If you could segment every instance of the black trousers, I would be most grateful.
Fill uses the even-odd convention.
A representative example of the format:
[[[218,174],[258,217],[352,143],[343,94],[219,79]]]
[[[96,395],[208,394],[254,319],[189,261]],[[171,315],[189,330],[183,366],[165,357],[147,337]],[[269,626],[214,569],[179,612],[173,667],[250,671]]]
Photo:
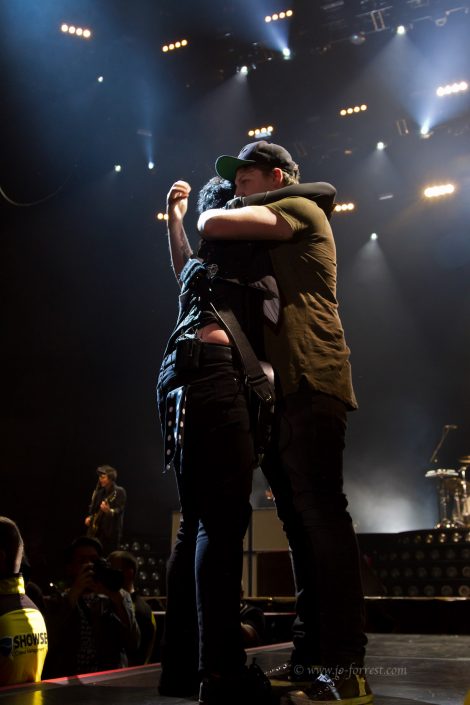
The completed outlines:
[[[297,598],[297,617],[294,624],[294,644],[293,661],[300,664],[328,667],[363,664],[366,640],[364,632],[364,605],[357,542],[343,489],[343,455],[346,427],[346,406],[333,397],[304,388],[282,400],[278,404],[272,444],[264,459],[263,470],[273,491],[279,516],[284,526],[291,548]]]
[[[164,670],[175,672],[195,668],[198,652],[200,673],[236,674],[241,668],[246,658],[242,647],[239,610],[243,554],[243,539],[251,514],[249,499],[251,493],[254,452],[245,388],[236,364],[232,362],[211,360],[203,363],[197,370],[177,372],[172,365],[162,368],[159,380],[158,391],[161,418],[165,418],[164,405],[168,391],[181,385],[187,385],[186,407],[182,453],[175,471],[183,516],[168,566],[167,581],[168,596],[165,631],[162,648],[162,665]],[[196,618],[199,636],[198,645],[194,640]]]

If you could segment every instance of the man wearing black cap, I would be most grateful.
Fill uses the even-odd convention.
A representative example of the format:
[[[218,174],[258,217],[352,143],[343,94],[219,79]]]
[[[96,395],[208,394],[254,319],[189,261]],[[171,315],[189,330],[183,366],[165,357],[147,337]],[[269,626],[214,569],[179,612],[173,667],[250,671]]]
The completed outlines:
[[[108,465],[104,465],[97,468],[98,480],[97,485],[93,493],[88,514],[84,521],[87,528],[87,535],[98,539],[103,547],[104,556],[119,548],[122,534],[123,519],[126,501],[126,490],[116,484],[117,472],[114,468]]]
[[[278,318],[264,323],[265,354],[277,373],[277,419],[273,445],[265,460],[264,469],[274,493],[279,515],[284,524],[292,552],[297,591],[297,617],[294,627],[294,648],[290,662],[271,674],[272,684],[286,691],[280,703],[287,705],[321,701],[365,705],[373,700],[364,672],[365,645],[363,600],[357,543],[343,490],[342,454],[344,449],[347,412],[357,407],[351,380],[348,349],[338,312],[336,296],[336,257],[334,240],[327,216],[315,203],[299,195],[270,202],[273,192],[299,179],[298,167],[283,147],[262,141],[245,145],[238,157],[222,156],[216,161],[216,172],[236,185],[236,195],[244,199],[256,194],[263,194],[257,203],[232,210],[216,209],[201,214],[198,226],[202,237],[208,240],[265,240],[281,298]]]

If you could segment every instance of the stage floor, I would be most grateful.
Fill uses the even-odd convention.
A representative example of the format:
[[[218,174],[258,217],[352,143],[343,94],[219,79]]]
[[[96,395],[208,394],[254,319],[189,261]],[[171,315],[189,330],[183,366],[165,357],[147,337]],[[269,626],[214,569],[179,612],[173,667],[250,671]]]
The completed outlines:
[[[470,689],[470,636],[373,634],[369,638],[369,643],[367,664],[369,681],[375,695],[375,705],[463,705],[465,696]],[[147,666],[72,678],[47,681],[34,685],[0,689],[0,700],[6,705],[193,705],[194,701],[159,696],[156,687],[160,670],[156,663]],[[279,644],[273,646],[249,650],[249,660],[254,655],[263,670],[282,663],[289,657],[290,644]]]

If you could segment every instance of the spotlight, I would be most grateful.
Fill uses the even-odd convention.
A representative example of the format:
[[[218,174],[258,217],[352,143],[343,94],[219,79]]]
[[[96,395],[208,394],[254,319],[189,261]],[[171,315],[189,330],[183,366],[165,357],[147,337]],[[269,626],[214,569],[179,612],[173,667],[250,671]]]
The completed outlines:
[[[455,192],[455,186],[450,183],[445,184],[430,186],[424,189],[423,194],[427,198],[434,198],[449,195]]]
[[[63,33],[66,33],[87,39],[91,37],[91,29],[85,29],[81,27],[77,27],[74,25],[70,25],[63,23],[60,28]]]
[[[367,110],[367,105],[365,104],[360,104],[362,105],[357,105],[352,107],[344,108],[339,111],[340,116],[344,116],[348,115],[357,114],[361,112],[363,112]]]
[[[383,141],[379,141],[376,146],[377,150],[381,151],[385,150],[386,146],[386,145]]]
[[[335,212],[342,212],[351,211],[355,209],[355,204],[351,202],[348,203],[338,204],[335,205]]]
[[[162,46],[162,50],[164,53],[185,47],[188,45],[188,40],[184,39],[180,40],[178,40],[168,44]]]
[[[244,65],[237,69],[238,73],[242,74],[243,75],[247,75],[249,71],[248,66]]]
[[[406,29],[404,25],[399,25],[396,30],[396,32],[398,35],[402,35],[406,34]]]
[[[248,131],[248,136],[258,139],[269,137],[271,137],[274,129],[275,128],[271,125],[267,126],[264,126],[260,128],[252,129]]]
[[[114,171],[117,172],[121,172],[122,170],[122,166],[119,164],[115,164],[114,167]]]
[[[159,212],[156,215],[156,219],[160,221],[168,220],[168,215],[167,213]]]
[[[350,42],[354,45],[359,46],[363,44],[366,40],[364,35],[362,34],[352,34],[350,38]]]
[[[275,13],[274,14],[265,16],[265,22],[268,23],[275,21],[273,22],[280,20],[288,19],[293,16],[293,10],[285,10],[287,11],[282,11]]]
[[[153,170],[155,166],[155,163],[153,161],[149,161],[148,164],[148,168],[149,170]]]
[[[288,47],[284,47],[286,48],[283,48],[282,53],[285,60],[290,59],[291,55],[291,51]]]
[[[460,82],[454,82],[453,84],[449,84],[444,86],[439,86],[436,90],[436,95],[440,97],[467,91],[468,89],[468,84],[465,80]]]
[[[375,233],[371,233],[370,238],[370,240],[375,241],[379,238],[378,237],[377,233],[373,232]]]
[[[105,78],[101,75],[97,77],[97,82],[102,83],[103,83],[104,79]]]

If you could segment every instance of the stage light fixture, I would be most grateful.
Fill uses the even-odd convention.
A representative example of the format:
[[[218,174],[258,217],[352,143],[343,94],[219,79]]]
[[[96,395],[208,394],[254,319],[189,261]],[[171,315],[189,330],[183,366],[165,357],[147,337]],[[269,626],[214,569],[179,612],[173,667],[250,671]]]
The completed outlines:
[[[103,83],[104,79],[105,78],[101,75],[97,77],[97,82],[102,83]]]
[[[155,164],[154,162],[150,160],[148,163],[148,168],[149,170],[153,170],[155,168]]]
[[[122,166],[119,164],[115,164],[114,167],[114,171],[118,173],[122,171]]]
[[[165,53],[188,46],[188,40],[184,39],[180,40],[178,40],[171,43],[167,44],[162,47],[162,51]]]
[[[435,198],[450,195],[455,192],[455,186],[450,183],[446,183],[448,184],[443,184],[426,187],[423,191],[423,195],[427,198]]]
[[[248,66],[244,65],[238,68],[237,67],[237,72],[241,74],[242,75],[247,75],[249,71],[249,70]]]
[[[337,204],[336,203],[334,211],[337,212],[350,212],[354,210],[355,208],[355,204],[351,202],[347,203]]]
[[[264,138],[272,136],[273,129],[275,128],[271,125],[263,127],[254,129],[248,131],[248,136],[258,139]]]
[[[340,116],[345,116],[355,114],[366,111],[367,109],[367,105],[365,104],[360,104],[362,105],[357,105],[352,107],[344,108],[339,111]]]
[[[82,28],[83,27],[78,27],[74,25],[69,25],[63,22],[60,28],[63,33],[66,33],[87,39],[91,37],[91,30]]]
[[[385,150],[386,146],[386,145],[383,141],[379,141],[376,146],[377,150],[381,151]]]
[[[429,134],[430,133],[429,124],[430,123],[426,122],[421,126],[420,131],[420,135],[423,137],[427,137]]]
[[[282,51],[283,57],[287,60],[291,58],[291,51],[288,47],[284,47]]]
[[[293,10],[285,10],[287,11],[282,11],[275,13],[274,14],[265,16],[265,22],[268,23],[275,21],[273,22],[280,20],[288,19],[293,16]]]
[[[160,221],[167,221],[168,219],[168,215],[167,213],[159,212],[156,215],[156,219]]]
[[[359,46],[363,44],[366,40],[365,36],[362,34],[354,34],[350,36],[350,42],[354,45]]]
[[[375,241],[379,238],[378,237],[377,233],[373,232],[375,233],[371,233],[370,238],[370,240]]]
[[[406,34],[406,27],[403,25],[399,25],[396,30],[396,32],[398,35],[402,35]]]
[[[455,82],[452,84],[448,84],[444,86],[439,86],[436,90],[436,94],[438,97],[442,97],[453,94],[464,92],[468,90],[468,83],[465,81],[461,81],[459,82]]]

